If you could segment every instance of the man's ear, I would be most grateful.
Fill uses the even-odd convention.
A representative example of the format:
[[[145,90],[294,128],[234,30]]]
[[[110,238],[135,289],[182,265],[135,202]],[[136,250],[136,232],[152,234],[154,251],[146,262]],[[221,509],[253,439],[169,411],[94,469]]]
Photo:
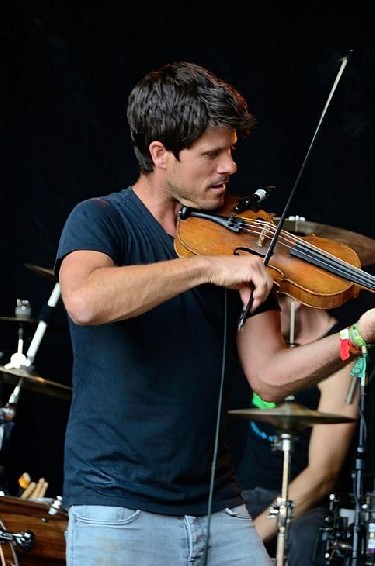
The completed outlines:
[[[154,163],[156,167],[163,168],[163,170],[166,166],[167,160],[167,151],[165,147],[161,142],[157,141],[150,142],[149,148],[150,154]]]

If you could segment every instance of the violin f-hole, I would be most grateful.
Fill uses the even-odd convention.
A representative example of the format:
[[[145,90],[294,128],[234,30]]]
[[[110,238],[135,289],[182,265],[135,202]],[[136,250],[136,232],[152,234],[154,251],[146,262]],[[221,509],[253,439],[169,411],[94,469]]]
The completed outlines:
[[[246,247],[241,247],[241,246],[235,248],[233,253],[235,254],[233,255],[239,255],[239,252],[246,252],[250,254],[259,256],[260,257],[264,257],[264,254],[260,254],[260,253],[256,251]]]

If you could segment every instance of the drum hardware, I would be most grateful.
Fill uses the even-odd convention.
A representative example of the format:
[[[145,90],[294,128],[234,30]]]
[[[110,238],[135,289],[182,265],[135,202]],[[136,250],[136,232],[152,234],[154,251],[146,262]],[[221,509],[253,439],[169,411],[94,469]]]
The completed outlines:
[[[266,422],[273,425],[281,432],[295,432],[309,426],[316,424],[331,424],[355,422],[356,419],[346,416],[322,412],[315,410],[311,410],[297,403],[287,401],[273,408],[267,409],[256,409],[250,408],[230,410],[228,413],[248,420],[254,420]]]
[[[0,316],[0,321],[4,321],[11,322],[19,323],[21,325],[25,324],[36,325],[37,321],[31,317],[27,318],[18,316],[2,316],[1,318]]]
[[[24,346],[24,330],[23,323],[34,323],[31,317],[31,303],[27,300],[21,299],[17,299],[14,317],[3,317],[2,320],[14,321],[19,323],[17,348],[16,352],[11,356],[10,361],[6,366],[9,367],[19,368],[22,366],[28,366],[31,364],[23,354]]]
[[[283,452],[283,464],[281,496],[277,498],[277,505],[270,505],[269,518],[277,517],[277,524],[278,528],[276,554],[276,566],[283,566],[286,562],[285,551],[288,535],[288,528],[293,515],[294,502],[288,499],[288,488],[290,477],[290,459],[292,447],[293,437],[291,433],[282,432],[278,436],[278,440],[276,444]]]
[[[37,375],[33,371],[33,363],[40,344],[47,328],[47,323],[60,297],[60,285],[56,283],[49,298],[45,310],[45,316],[40,318],[36,329],[26,354],[23,353],[24,342],[23,339],[23,334],[19,334],[17,352],[11,356],[10,362],[4,365],[0,365],[0,375],[5,383],[17,384],[6,406],[8,410],[17,403],[22,388],[68,400],[71,400],[71,388],[67,386],[47,380]],[[20,309],[23,309],[23,317],[26,321],[31,312],[31,307],[29,302],[24,300],[17,300],[16,317],[20,315]]]
[[[52,502],[52,503],[48,511],[48,514],[51,515],[55,515],[59,512],[58,511],[62,509],[62,496],[57,496]]]
[[[364,527],[362,501],[363,503],[363,481],[365,464],[364,460],[365,450],[366,426],[364,417],[365,413],[365,389],[368,379],[366,371],[358,380],[360,387],[359,411],[360,415],[358,441],[356,449],[355,464],[355,468],[353,472],[354,498],[355,503],[353,529],[353,540],[352,551],[350,559],[350,566],[362,565],[362,561],[366,554],[366,531]]]
[[[21,498],[2,495],[0,499],[0,561],[2,565],[8,564],[14,566],[31,566],[47,559],[50,566],[61,565],[65,564],[65,546],[64,533],[66,529],[67,518],[62,509],[62,498],[58,497],[53,500],[49,509],[40,503],[30,501],[24,502]],[[11,356],[9,363],[0,367],[0,376],[3,381],[16,385],[5,407],[0,408],[0,430],[5,423],[13,419],[20,392],[23,387],[41,393],[67,399],[71,399],[71,388],[39,377],[32,372],[34,358],[47,327],[47,317],[40,320],[26,354],[24,354],[23,323],[32,321],[31,316],[31,307],[29,301],[17,300],[17,306],[15,316],[10,319],[20,324],[17,352]],[[56,284],[48,301],[47,307],[52,310],[55,306],[60,296],[60,286]],[[20,511],[25,504],[28,508],[27,512]],[[20,563],[18,559],[18,551],[23,556]],[[24,519],[27,521],[26,525],[18,523]],[[32,528],[23,530],[19,530],[25,526]],[[7,554],[10,549],[11,555]]]
[[[23,352],[23,343],[22,336],[19,338],[17,352],[11,356],[9,364],[4,365],[6,369],[22,369],[31,367],[33,363],[40,344],[47,328],[47,324],[58,301],[61,295],[60,284],[56,283],[48,300],[44,315],[40,317],[37,327],[35,331],[29,347],[25,355]],[[15,314],[18,317],[29,319],[31,315],[31,306],[29,301],[24,300],[20,301],[18,298]],[[20,326],[22,329],[22,324]]]
[[[29,530],[22,532],[17,532],[13,533],[2,529],[0,529],[0,543],[9,542],[15,542],[22,550],[29,551],[32,549],[35,543],[35,536],[33,532]]]
[[[340,565],[347,563],[352,551],[352,534],[350,526],[350,519],[342,507],[342,500],[334,494],[329,495],[329,510],[324,520],[324,524],[320,529],[320,536],[316,541],[313,553],[312,564],[319,566]]]
[[[375,564],[375,510],[374,506],[375,497],[374,492],[366,495],[366,501],[362,508],[365,510],[366,530],[366,556],[368,564]]]
[[[347,507],[346,496],[341,495],[331,494],[329,499],[330,501],[328,513],[320,530],[320,537],[316,542],[313,555],[312,564],[318,566],[341,565],[348,566],[352,564],[353,542],[355,511],[355,505],[352,503],[349,509]],[[361,511],[360,531],[361,537],[360,556],[357,563],[364,566],[371,566],[375,564],[375,510],[372,505],[373,494],[366,494],[365,501],[360,503]]]
[[[290,466],[291,452],[293,445],[293,433],[306,427],[316,424],[329,424],[354,422],[355,419],[341,415],[332,414],[308,409],[297,403],[292,400],[281,403],[279,406],[268,409],[237,409],[228,411],[229,414],[250,420],[256,420],[266,422],[276,427],[278,439],[275,446],[283,451],[283,465],[281,495],[277,500],[277,504],[270,507],[270,517],[277,517],[278,524],[277,545],[276,565],[281,566],[285,564],[285,551],[288,533],[288,528],[291,520],[294,503],[288,499],[288,487],[290,476]]]
[[[323,562],[315,560],[314,564],[344,564],[350,566],[362,565],[369,566],[375,564],[375,510],[372,506],[372,500],[367,496],[364,504],[363,487],[365,444],[365,390],[367,383],[367,376],[363,375],[359,380],[360,384],[360,421],[355,460],[355,467],[352,474],[354,490],[353,498],[354,506],[351,525],[346,519],[345,523],[342,518],[338,518],[336,506],[331,507],[330,515],[326,519],[326,525],[321,529],[320,552],[323,548]],[[339,500],[333,499],[333,503],[337,504]]]
[[[34,373],[32,373],[26,369],[8,369],[4,366],[0,365],[0,376],[4,383],[13,384],[17,384],[6,406],[3,411],[4,415],[13,409],[8,407],[14,406],[18,399],[19,393],[21,389],[26,389],[33,392],[59,398],[65,400],[70,400],[72,391],[71,387],[45,379]]]
[[[68,521],[67,512],[63,509],[56,510],[55,514],[49,514],[49,508],[51,500],[41,502],[34,500],[23,500],[18,497],[10,496],[0,496],[0,527],[4,529],[5,534],[8,545],[0,543],[0,556],[2,548],[6,549],[10,544],[18,559],[2,563],[0,559],[0,564],[30,566],[46,565],[51,566],[65,566],[65,533]],[[33,533],[35,544],[28,550],[20,546],[10,535],[23,534],[24,531]]]

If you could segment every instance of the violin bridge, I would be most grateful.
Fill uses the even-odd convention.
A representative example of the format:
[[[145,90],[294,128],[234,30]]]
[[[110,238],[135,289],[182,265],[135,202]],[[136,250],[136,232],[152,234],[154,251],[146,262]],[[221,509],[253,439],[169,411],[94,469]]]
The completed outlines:
[[[264,245],[264,240],[268,237],[270,230],[270,225],[269,223],[265,223],[264,226],[261,231],[258,240],[258,245],[259,247],[263,247]]]

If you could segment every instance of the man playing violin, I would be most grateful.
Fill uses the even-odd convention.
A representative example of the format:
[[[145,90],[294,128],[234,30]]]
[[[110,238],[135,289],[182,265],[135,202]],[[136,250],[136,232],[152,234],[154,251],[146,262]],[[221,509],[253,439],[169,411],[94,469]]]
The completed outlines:
[[[269,557],[247,511],[224,438],[231,377],[241,366],[252,388],[265,400],[280,400],[293,391],[317,383],[345,365],[360,352],[354,343],[347,359],[340,359],[340,336],[336,334],[296,349],[287,349],[280,328],[280,314],[272,278],[260,257],[253,255],[216,254],[179,257],[175,250],[177,218],[182,206],[214,211],[223,205],[230,177],[237,170],[233,152],[239,138],[251,132],[255,122],[241,93],[199,65],[176,61],[148,74],[129,92],[127,116],[140,175],[127,189],[98,198],[87,199],[75,207],[64,225],[54,266],[68,315],[74,356],[72,402],[66,434],[63,506],[70,510],[67,537],[67,566],[91,566],[98,564],[151,566],[208,565],[270,565]],[[375,341],[375,308],[362,316],[358,323],[358,340]],[[238,320],[244,306],[250,306],[242,330],[238,331]]]

